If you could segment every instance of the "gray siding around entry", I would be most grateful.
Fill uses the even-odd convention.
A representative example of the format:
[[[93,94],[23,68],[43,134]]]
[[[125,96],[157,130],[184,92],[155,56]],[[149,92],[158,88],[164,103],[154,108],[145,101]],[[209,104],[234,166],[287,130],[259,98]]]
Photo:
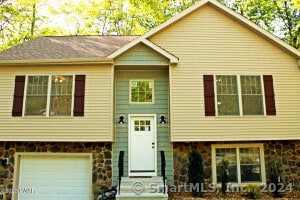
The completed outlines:
[[[157,128],[157,175],[161,177],[161,162],[160,151],[165,151],[166,163],[166,173],[169,185],[173,183],[173,165],[172,144],[170,143],[169,132],[169,124],[160,124],[160,116],[165,114],[167,123],[169,119],[168,109],[169,96],[168,87],[169,89],[168,70],[117,70],[115,73],[115,93],[116,97],[115,114],[115,142],[113,146],[113,185],[117,185],[118,175],[118,159],[120,150],[125,152],[124,161],[124,177],[128,177],[128,114],[156,114],[157,118],[156,124]],[[154,104],[129,104],[129,81],[135,79],[150,79],[154,80]],[[121,125],[117,123],[122,114],[125,118],[125,124]]]

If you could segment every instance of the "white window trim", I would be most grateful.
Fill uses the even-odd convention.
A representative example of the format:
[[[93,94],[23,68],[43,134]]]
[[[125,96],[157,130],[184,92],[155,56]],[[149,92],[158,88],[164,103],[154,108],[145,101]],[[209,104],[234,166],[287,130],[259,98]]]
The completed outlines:
[[[261,182],[250,182],[252,183],[261,184],[265,184],[266,182],[265,162],[264,151],[264,147],[262,143],[248,143],[244,144],[212,144],[211,149],[212,147],[212,155],[211,153],[212,159],[212,179],[213,183],[219,187],[222,184],[217,184],[216,162],[216,149],[219,148],[234,148],[236,149],[241,148],[245,148],[258,147],[259,148],[261,161],[260,160],[261,166],[261,178],[262,178]],[[237,169],[238,179],[238,183],[229,183],[233,186],[243,186],[248,184],[250,183],[241,183],[240,168],[239,151],[237,151]]]
[[[155,91],[154,84],[155,84],[154,79],[130,79],[129,82],[129,104],[154,104],[155,102],[155,93],[154,95]],[[131,83],[134,81],[145,81],[152,82],[152,102],[132,102],[131,100],[132,96],[131,95]]]
[[[67,73],[55,73],[51,74],[30,74],[26,75],[24,90],[23,107],[22,113],[22,117],[31,118],[68,118],[73,117],[74,102],[75,86],[75,74]],[[71,76],[73,77],[72,86],[72,91],[71,110],[71,114],[68,116],[50,116],[50,108],[51,90],[52,76],[56,76],[55,75],[67,76]],[[46,115],[35,115],[37,116],[31,115],[27,115],[25,114],[26,110],[27,89],[28,81],[28,77],[30,77],[31,76],[48,76],[48,83],[47,100],[46,111]]]
[[[263,79],[263,75],[253,74],[215,74],[214,77],[214,88],[215,102],[215,106],[216,116],[221,117],[241,117],[239,116],[248,117],[257,117],[261,116],[264,117],[266,116],[265,97],[264,84]],[[239,115],[219,115],[218,105],[217,96],[218,96],[217,89],[216,76],[236,76],[237,78],[237,85],[238,97],[239,111]],[[242,97],[242,92],[240,78],[242,76],[259,76],[261,81],[262,102],[263,106],[263,114],[259,115],[245,115],[243,114]]]

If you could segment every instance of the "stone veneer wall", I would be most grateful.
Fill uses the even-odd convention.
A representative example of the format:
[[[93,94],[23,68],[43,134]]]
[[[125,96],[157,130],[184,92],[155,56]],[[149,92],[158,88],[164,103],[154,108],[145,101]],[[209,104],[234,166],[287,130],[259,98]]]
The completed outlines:
[[[292,184],[294,189],[296,189],[300,190],[300,141],[269,141],[264,144],[264,148],[265,160],[266,170],[268,170],[268,167],[274,165],[275,161],[277,165],[281,171],[281,177],[286,185],[287,184],[291,183]],[[267,180],[269,180],[268,173],[267,171]]]
[[[285,184],[292,183],[294,189],[300,189],[300,141],[258,141],[250,143],[264,143],[264,148],[265,164],[267,183],[269,180],[268,167],[272,165],[275,160],[281,171],[281,176]],[[211,149],[211,144],[220,144],[222,143],[202,142],[194,142],[192,143],[173,143],[174,177],[174,185],[183,185],[188,183],[188,160],[189,154],[194,147],[201,155],[203,160],[205,176],[205,181],[207,184],[212,182]],[[229,143],[237,144],[244,143],[246,142],[226,142]]]
[[[211,143],[205,142],[195,142],[191,143],[173,143],[173,159],[174,165],[173,163],[174,169],[174,185],[183,185],[188,183],[188,176],[187,178],[188,171],[188,167],[189,163],[188,159],[189,157],[189,153],[193,150],[191,149],[195,149],[201,154],[203,161],[205,177],[204,176],[206,184],[207,183],[211,183],[212,181],[211,160]]]
[[[112,186],[112,143],[103,143],[65,142],[4,142],[0,142],[0,158],[7,159],[7,165],[4,167],[0,166],[0,199],[11,200],[11,194],[2,192],[7,188],[13,188],[14,164],[14,156],[16,152],[34,152],[69,153],[92,153],[93,157],[92,182],[92,192],[95,200],[97,197],[99,192],[103,191],[103,190]]]

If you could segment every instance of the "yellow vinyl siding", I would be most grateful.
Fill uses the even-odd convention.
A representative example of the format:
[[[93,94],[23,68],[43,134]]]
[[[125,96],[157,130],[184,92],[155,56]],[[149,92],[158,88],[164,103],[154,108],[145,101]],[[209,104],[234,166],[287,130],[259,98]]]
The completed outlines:
[[[112,66],[63,66],[57,67],[53,66],[33,67],[0,67],[0,89],[1,93],[0,100],[0,140],[3,141],[113,141],[113,126],[112,122],[113,114],[113,71]],[[15,80],[15,75],[30,75],[32,74],[36,75],[61,74],[86,74],[85,101],[85,112],[83,117],[33,117],[28,116],[22,117],[12,117],[12,108]]]
[[[268,41],[232,19],[209,6],[205,5],[189,15],[149,38],[153,42],[162,48],[179,57],[179,64],[170,68],[171,72],[170,81],[171,141],[216,141],[243,140],[300,139],[300,108],[299,104],[300,94],[300,72],[297,66],[297,60]],[[273,75],[277,116],[272,116],[204,117],[204,104],[203,75],[217,75]]]

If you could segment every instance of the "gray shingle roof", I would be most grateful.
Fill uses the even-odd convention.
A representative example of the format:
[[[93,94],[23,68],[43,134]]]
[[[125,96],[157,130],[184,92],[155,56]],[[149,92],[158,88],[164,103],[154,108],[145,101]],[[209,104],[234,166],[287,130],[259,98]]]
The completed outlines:
[[[83,58],[104,58],[120,48],[138,37],[139,36],[56,36],[50,37],[42,37],[30,40],[9,49],[0,53],[0,60],[15,60],[54,59],[60,59]]]

